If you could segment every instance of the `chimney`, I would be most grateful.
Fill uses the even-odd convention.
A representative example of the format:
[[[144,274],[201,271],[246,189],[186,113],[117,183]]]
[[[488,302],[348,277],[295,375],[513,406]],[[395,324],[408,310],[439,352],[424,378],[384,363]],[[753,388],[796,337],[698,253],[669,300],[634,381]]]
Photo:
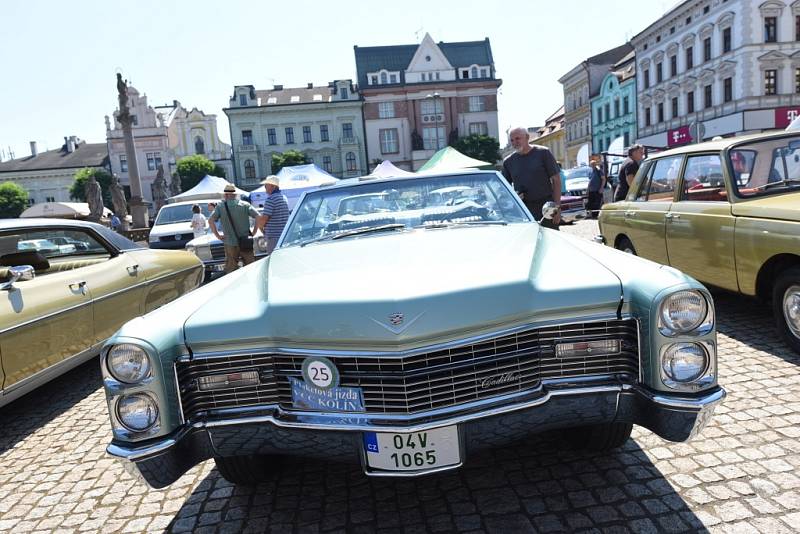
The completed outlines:
[[[38,155],[37,141],[30,141],[31,156],[34,157]]]
[[[71,136],[67,138],[65,138],[66,140],[67,153],[71,153],[74,152],[75,148],[75,136]]]
[[[283,90],[283,85],[274,85],[273,88],[273,90],[277,91],[279,90]]]
[[[312,89],[313,87],[313,83],[309,82],[308,84],[307,82],[307,89]]]

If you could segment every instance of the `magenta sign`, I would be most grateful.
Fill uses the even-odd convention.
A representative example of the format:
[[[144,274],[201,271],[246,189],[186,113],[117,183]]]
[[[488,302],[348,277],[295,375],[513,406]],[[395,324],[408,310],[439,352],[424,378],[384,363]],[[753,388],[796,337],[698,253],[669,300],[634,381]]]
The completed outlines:
[[[785,128],[796,118],[800,115],[800,107],[783,107],[775,109],[775,128]]]
[[[668,140],[668,147],[683,145],[688,143],[692,141],[693,139],[690,132],[690,127],[687,125],[676,129],[672,129],[668,130],[667,134]]]

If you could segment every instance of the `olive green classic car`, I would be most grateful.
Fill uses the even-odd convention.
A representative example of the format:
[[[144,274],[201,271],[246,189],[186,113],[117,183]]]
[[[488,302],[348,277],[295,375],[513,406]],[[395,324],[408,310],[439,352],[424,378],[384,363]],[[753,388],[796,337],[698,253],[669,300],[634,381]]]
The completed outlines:
[[[747,136],[691,145],[663,152],[643,162],[626,199],[603,207],[599,218],[600,242],[678,269],[709,285],[771,301],[777,327],[784,339],[795,351],[800,352],[800,134],[782,132]]]
[[[98,354],[103,343],[124,323],[133,318],[153,310],[195,288],[202,282],[202,263],[192,254],[182,251],[156,251],[143,248],[99,224],[53,219],[7,219],[0,222],[0,407]]]
[[[624,444],[636,423],[671,441],[686,441],[702,429],[725,394],[717,380],[715,315],[711,296],[701,284],[678,271],[539,226],[503,177],[492,171],[388,178],[362,177],[306,192],[294,209],[274,252],[268,257],[229,274],[156,311],[127,323],[105,346],[101,358],[113,436],[107,451],[155,488],[169,485],[195,464],[213,458],[222,476],[236,484],[252,484],[269,476],[281,454],[359,462],[369,476],[416,476],[460,467],[474,451],[495,447],[547,429],[564,429],[575,444],[604,450]],[[475,192],[461,201],[436,200],[430,192],[460,188]],[[380,198],[356,211],[340,209],[364,198]]]

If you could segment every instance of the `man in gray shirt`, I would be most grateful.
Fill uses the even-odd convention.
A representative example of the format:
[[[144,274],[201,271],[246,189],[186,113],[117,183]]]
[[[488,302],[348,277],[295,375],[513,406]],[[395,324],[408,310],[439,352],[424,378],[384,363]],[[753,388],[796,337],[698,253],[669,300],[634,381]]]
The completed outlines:
[[[224,243],[225,259],[225,274],[239,268],[238,263],[240,258],[245,266],[255,261],[254,252],[251,246],[248,251],[240,247],[240,238],[251,236],[250,218],[256,219],[260,214],[248,203],[237,198],[236,188],[231,183],[224,187],[224,201],[218,204],[208,220],[209,226],[213,234]],[[217,228],[217,221],[221,222],[224,232],[222,235]]]
[[[515,152],[506,158],[503,163],[503,175],[513,186],[520,196],[526,206],[537,220],[542,219],[542,207],[546,202],[553,201],[560,207],[561,189],[561,179],[559,169],[554,157],[547,147],[529,144],[530,137],[526,128],[515,128],[509,132],[510,141]],[[543,226],[557,230],[561,214],[557,212],[551,221],[546,219],[541,222]]]

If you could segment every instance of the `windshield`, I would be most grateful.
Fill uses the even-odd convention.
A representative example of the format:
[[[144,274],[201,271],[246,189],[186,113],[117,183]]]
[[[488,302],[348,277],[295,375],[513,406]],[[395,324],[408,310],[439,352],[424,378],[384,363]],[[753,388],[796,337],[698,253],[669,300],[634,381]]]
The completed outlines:
[[[582,167],[570,169],[566,171],[566,179],[585,178],[590,178],[591,174],[591,167]]]
[[[281,247],[304,244],[313,241],[388,231],[411,230],[421,228],[437,228],[448,225],[483,224],[502,224],[528,222],[529,218],[516,201],[505,180],[496,173],[486,173],[450,176],[423,177],[378,183],[362,182],[349,187],[339,187],[310,192],[296,209],[297,213],[287,231]]]
[[[193,204],[181,204],[183,205],[166,206],[162,207],[157,216],[155,223],[155,225],[163,225],[191,221],[193,214],[192,210]],[[207,202],[197,203],[200,207],[202,215],[209,217],[207,206]]]
[[[743,144],[729,151],[728,157],[732,171],[734,188],[738,197],[749,198],[779,194],[800,189],[800,135]]]

